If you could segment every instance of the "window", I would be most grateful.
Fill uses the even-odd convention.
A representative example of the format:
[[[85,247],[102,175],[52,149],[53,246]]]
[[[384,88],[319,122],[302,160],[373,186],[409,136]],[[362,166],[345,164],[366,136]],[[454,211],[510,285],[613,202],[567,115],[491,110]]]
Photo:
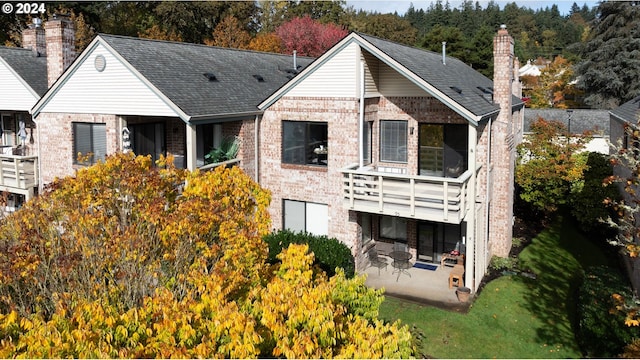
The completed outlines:
[[[82,165],[91,165],[104,160],[106,155],[106,124],[82,123],[73,123],[73,143],[74,159],[72,163]],[[78,154],[82,154],[83,159],[78,159]]]
[[[313,165],[326,166],[328,150],[327,123],[319,122],[283,121],[282,146],[282,162],[289,164]]]
[[[468,163],[468,157],[467,153],[468,145],[468,126],[449,124],[445,125],[437,124],[421,124],[419,128],[419,175],[426,175],[452,177],[458,177],[466,171]]]
[[[15,132],[16,127],[12,114],[2,114],[2,120],[0,125],[2,134],[2,145],[12,146],[16,145]]]
[[[196,126],[197,146],[197,154],[196,165],[199,167],[205,165],[205,157],[212,149],[219,148],[222,143],[222,124],[205,124]]]
[[[380,124],[380,161],[406,163],[407,161],[407,121],[383,120]]]
[[[372,130],[373,126],[373,122],[365,122],[363,132],[363,164],[370,164],[372,161],[372,140],[373,132]]]
[[[361,218],[362,240],[362,246],[363,248],[370,244],[373,239],[371,225],[371,215],[363,213],[362,212]]]
[[[305,232],[316,235],[328,235],[328,207],[326,204],[322,204],[290,200],[283,200],[284,214],[284,228],[296,232]]]
[[[407,241],[407,223],[406,219],[397,217],[384,216],[380,218],[379,228],[381,237],[388,239],[403,241]]]

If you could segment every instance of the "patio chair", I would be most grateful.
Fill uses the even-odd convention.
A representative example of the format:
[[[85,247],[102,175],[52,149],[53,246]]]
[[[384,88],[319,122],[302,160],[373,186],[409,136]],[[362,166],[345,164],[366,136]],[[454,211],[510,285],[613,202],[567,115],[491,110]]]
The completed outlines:
[[[400,251],[407,252],[409,251],[408,246],[406,243],[398,242],[394,242],[393,251]]]
[[[378,254],[377,250],[374,248],[367,252],[368,261],[369,263],[367,267],[374,266],[378,268],[379,276],[380,274],[380,269],[384,267],[386,272],[387,265],[388,267],[388,263],[385,258],[381,258]]]

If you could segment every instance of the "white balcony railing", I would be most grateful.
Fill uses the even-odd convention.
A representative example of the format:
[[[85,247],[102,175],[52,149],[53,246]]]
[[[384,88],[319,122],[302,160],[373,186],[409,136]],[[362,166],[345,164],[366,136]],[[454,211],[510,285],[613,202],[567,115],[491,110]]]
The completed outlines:
[[[357,164],[341,170],[343,178],[344,207],[351,210],[432,221],[459,224],[465,217],[469,203],[468,193],[472,171],[468,170],[457,178],[394,174],[363,169],[357,169]]]
[[[0,190],[25,195],[28,200],[34,195],[34,188],[38,188],[38,156],[5,155],[0,155]]]

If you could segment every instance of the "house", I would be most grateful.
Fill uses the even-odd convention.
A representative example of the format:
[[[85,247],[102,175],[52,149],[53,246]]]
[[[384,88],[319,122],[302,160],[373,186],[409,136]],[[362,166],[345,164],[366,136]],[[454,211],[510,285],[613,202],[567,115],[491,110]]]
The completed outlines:
[[[53,44],[61,42],[62,34],[71,34],[71,40],[65,49],[65,53],[70,60],[74,56],[73,45],[73,24],[55,16],[48,22],[46,31],[42,26],[39,19],[35,19],[28,29],[23,30],[23,49],[18,48],[0,47],[0,106],[2,141],[0,148],[2,170],[0,170],[0,190],[10,194],[10,204],[15,205],[32,197],[37,190],[39,177],[36,141],[36,128],[29,111],[47,90],[49,85],[61,74],[68,65],[60,62],[62,51],[54,45],[47,47],[46,42]]]
[[[503,26],[494,37],[494,81],[490,80],[457,59],[357,33],[351,33],[259,105],[264,112],[259,122],[259,183],[272,192],[271,212],[274,229],[286,228],[336,237],[352,248],[359,270],[365,266],[369,249],[373,247],[390,249],[392,243],[399,242],[407,246],[414,261],[441,264],[444,254],[458,248],[465,254],[464,283],[474,291],[478,288],[492,255],[507,256],[511,248],[513,211],[515,148],[522,139],[524,105],[517,75],[518,65],[513,52],[514,40]]]
[[[524,114],[524,131],[525,137],[531,132],[530,128],[532,123],[536,121],[540,118],[550,121],[557,121],[563,123],[567,129],[567,131],[573,135],[580,135],[586,132],[590,132],[592,139],[585,146],[585,151],[596,152],[603,154],[609,154],[610,149],[609,140],[609,111],[596,109],[557,109],[553,108],[543,109],[536,109],[526,108]]]
[[[115,152],[132,150],[139,155],[151,155],[154,161],[162,155],[173,155],[176,166],[192,170],[205,165],[205,155],[228,137],[242,139],[238,159],[246,172],[253,176],[256,171],[255,123],[262,112],[255,106],[280,87],[312,60],[308,58],[182,43],[99,34],[87,47],[33,107],[31,112],[39,130],[38,138],[41,184],[48,184],[56,178],[73,174],[76,169],[94,163]],[[91,157],[78,157],[79,152]]]
[[[631,100],[610,111],[610,125],[611,141],[618,149],[633,150],[637,156],[639,146],[638,137],[633,134],[637,131],[640,120],[640,95]],[[624,263],[632,285],[636,295],[640,287],[640,257],[624,257]],[[624,166],[614,166],[614,174],[623,179],[631,176],[630,170]],[[628,193],[624,190],[624,185],[618,183],[622,196],[627,200],[633,201]],[[636,227],[640,226],[640,219],[636,218]]]
[[[507,256],[511,247],[513,212],[515,149],[523,135],[523,107],[512,38],[503,26],[494,37],[494,81],[488,79],[459,60],[358,33],[353,32],[317,59],[102,34],[98,35],[55,81],[30,110],[37,127],[36,143],[40,162],[40,186],[102,159],[107,154],[130,150],[139,155],[173,155],[176,165],[192,170],[205,165],[204,155],[228,136],[240,139],[239,166],[272,193],[271,212],[274,230],[286,228],[331,236],[350,246],[362,270],[367,249],[399,242],[406,244],[414,261],[439,264],[455,248],[464,254],[464,283],[475,292],[493,255]]]

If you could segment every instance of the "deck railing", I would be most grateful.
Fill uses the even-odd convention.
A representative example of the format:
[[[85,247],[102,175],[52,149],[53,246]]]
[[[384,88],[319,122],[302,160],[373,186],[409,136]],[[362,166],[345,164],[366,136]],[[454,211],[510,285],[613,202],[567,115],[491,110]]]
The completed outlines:
[[[38,156],[32,156],[6,155],[2,154],[0,157],[0,190],[26,195],[27,199],[33,197],[34,189],[38,187]]]
[[[374,171],[365,169],[357,169],[357,164],[341,170],[343,178],[344,207],[351,210],[395,216],[450,223],[460,223],[465,217],[469,203],[468,193],[472,171],[468,170],[456,178],[450,178],[431,176],[407,175]]]

